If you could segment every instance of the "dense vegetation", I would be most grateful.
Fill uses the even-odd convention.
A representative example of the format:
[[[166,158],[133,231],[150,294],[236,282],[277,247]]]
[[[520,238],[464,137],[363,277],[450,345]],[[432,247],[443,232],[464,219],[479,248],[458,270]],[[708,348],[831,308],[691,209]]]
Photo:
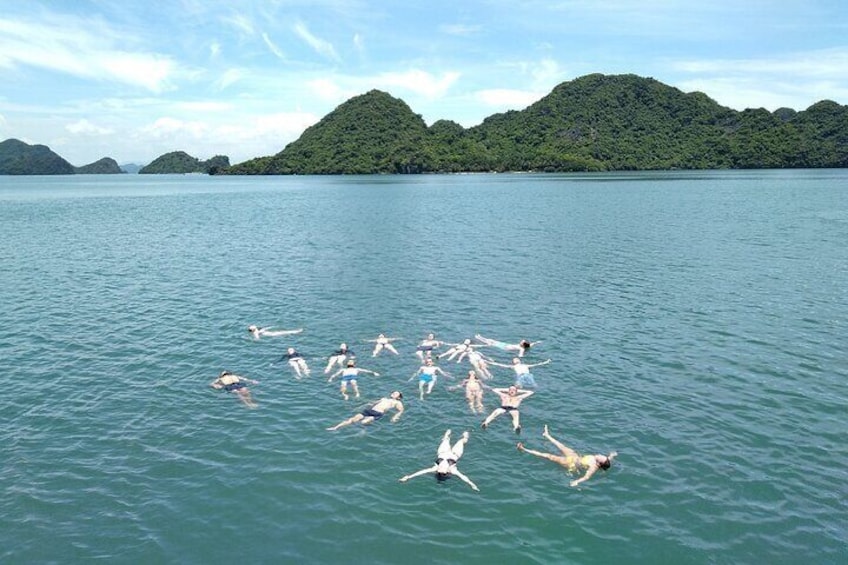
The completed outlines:
[[[182,151],[177,151],[162,155],[146,166],[141,168],[138,172],[140,174],[184,174],[193,173],[216,174],[219,170],[229,168],[229,159],[225,156],[216,156],[206,161],[202,161]]]
[[[752,109],[739,112],[721,106],[702,93],[686,93],[652,79],[628,75],[609,76],[596,74],[560,84],[547,96],[524,110],[493,115],[477,126],[466,129],[453,122],[441,120],[429,127],[402,101],[376,90],[348,100],[276,155],[254,159],[228,168],[227,174],[321,174],[492,171],[592,171],[670,169],[848,167],[848,107],[829,101],[819,102],[805,111]]]
[[[124,173],[115,160],[111,158],[105,157],[95,162],[75,169],[76,174],[120,174]]]
[[[9,175],[30,175],[34,174],[45,175],[74,174],[75,170],[71,164],[50,150],[46,145],[30,145],[16,139],[8,139],[0,143],[0,174]]]

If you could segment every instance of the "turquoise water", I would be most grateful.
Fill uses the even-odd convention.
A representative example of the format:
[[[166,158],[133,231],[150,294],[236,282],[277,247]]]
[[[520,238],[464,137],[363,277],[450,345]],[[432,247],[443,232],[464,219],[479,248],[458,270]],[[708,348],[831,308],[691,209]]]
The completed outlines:
[[[387,177],[0,177],[0,364],[5,393],[0,400],[0,561],[10,563],[234,563],[757,563],[845,562],[848,551],[848,470],[845,337],[848,330],[848,170],[569,175],[494,175]],[[542,426],[583,453],[619,451],[614,467],[578,488],[568,487],[569,475],[553,463],[519,453],[506,416],[482,432],[459,391],[448,391],[443,380],[423,403],[416,396],[414,346],[429,331],[450,342],[480,334],[506,340],[543,340],[528,358],[553,362],[534,371],[539,391],[522,405],[523,442],[543,451]],[[456,479],[440,484],[425,475],[402,485],[396,478],[430,465],[444,429],[472,431],[460,469],[482,489],[478,494]],[[322,374],[324,360],[343,341],[359,354],[360,366],[382,373],[360,379],[363,399],[345,401]],[[394,388],[405,392],[407,410],[399,422],[324,430]],[[223,368],[261,381],[251,389],[259,408],[253,411],[207,386]],[[299,382],[277,359],[290,344],[306,355],[314,374]],[[381,332],[398,337],[400,355],[371,358],[367,342]],[[245,328],[249,324],[306,329],[295,336],[251,340]],[[496,368],[494,385],[509,384],[510,370]],[[443,363],[443,368],[460,376],[467,366]],[[497,405],[488,392],[487,411]]]

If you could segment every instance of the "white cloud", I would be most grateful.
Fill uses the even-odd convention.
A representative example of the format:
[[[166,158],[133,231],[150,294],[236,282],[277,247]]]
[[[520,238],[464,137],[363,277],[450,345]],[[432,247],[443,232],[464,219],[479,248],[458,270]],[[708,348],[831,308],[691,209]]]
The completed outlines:
[[[66,130],[74,134],[95,135],[109,135],[113,133],[112,129],[97,126],[86,119],[81,119],[76,122],[69,124],[65,126]]]
[[[240,69],[232,68],[227,70],[215,81],[215,85],[219,90],[223,90],[241,80],[243,76],[243,72]]]
[[[262,33],[262,39],[266,45],[275,56],[281,59],[285,58],[283,51],[274,43],[266,33]]]
[[[391,73],[384,73],[370,79],[365,79],[365,82],[369,82],[380,88],[391,89],[396,87],[429,98],[438,98],[444,96],[447,91],[460,77],[461,73],[451,71],[442,73],[439,77],[428,72],[417,69],[412,69],[407,71]]]
[[[335,49],[331,43],[319,38],[312,34],[302,22],[295,23],[294,32],[319,54],[328,58],[334,61],[340,61],[340,58]]]
[[[178,134],[182,134],[194,138],[202,138],[208,134],[209,127],[206,123],[198,121],[186,121],[168,117],[156,119],[151,125],[142,127],[140,131],[144,134],[156,139],[169,137],[173,137]]]
[[[244,35],[251,36],[255,35],[255,31],[252,23],[249,18],[241,14],[235,14],[237,15],[221,18],[221,21]]]
[[[13,68],[20,65],[36,67],[88,79],[117,82],[141,87],[156,93],[169,89],[169,79],[176,73],[176,65],[168,56],[145,52],[131,52],[115,46],[119,39],[114,31],[95,22],[83,25],[77,20],[71,19],[47,25],[20,20],[0,20],[0,67]]]

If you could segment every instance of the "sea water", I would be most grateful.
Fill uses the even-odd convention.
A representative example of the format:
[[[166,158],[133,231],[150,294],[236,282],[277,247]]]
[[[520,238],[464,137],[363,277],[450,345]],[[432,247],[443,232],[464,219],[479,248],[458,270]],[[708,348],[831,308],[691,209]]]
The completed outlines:
[[[846,404],[848,298],[848,171],[844,170],[527,175],[292,177],[116,176],[0,177],[0,489],[0,561],[7,563],[203,563],[845,563],[848,552],[848,412]],[[458,342],[478,334],[505,341],[540,340],[526,360],[552,362],[534,369],[538,392],[521,404],[522,434],[516,437],[506,415],[483,431],[456,386],[469,369],[467,363],[439,363],[454,379],[439,379],[431,396],[418,400],[415,346],[430,331],[443,341]],[[582,453],[620,453],[610,470],[573,489],[563,467],[515,450],[519,439],[533,450],[556,451],[540,434],[547,423],[553,435]],[[456,478],[439,484],[429,474],[401,484],[397,478],[431,465],[444,430],[472,433],[458,468],[481,488],[476,493]],[[323,371],[327,358],[344,341],[358,354],[359,366],[381,373],[360,378],[361,398],[345,401]],[[400,421],[325,431],[395,389],[404,392],[406,409]],[[224,369],[261,381],[251,389],[257,410],[208,385]],[[291,346],[305,355],[313,374],[299,381],[280,357]],[[248,324],[305,330],[297,335],[254,340],[246,330]],[[370,355],[379,332],[394,338],[399,354]],[[491,387],[511,384],[512,371],[495,366]],[[500,363],[510,363],[510,352],[482,349]],[[494,392],[485,392],[486,412],[499,405]]]

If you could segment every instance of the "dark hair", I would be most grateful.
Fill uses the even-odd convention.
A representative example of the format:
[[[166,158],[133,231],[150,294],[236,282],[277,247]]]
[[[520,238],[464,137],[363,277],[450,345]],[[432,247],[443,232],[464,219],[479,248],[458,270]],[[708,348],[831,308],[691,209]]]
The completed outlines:
[[[604,462],[603,463],[599,463],[598,465],[601,469],[606,470],[610,468],[611,466],[611,459],[607,456]]]
[[[445,481],[449,478],[450,478],[450,474],[448,473],[442,473],[436,472],[435,476],[436,480],[440,482]]]

